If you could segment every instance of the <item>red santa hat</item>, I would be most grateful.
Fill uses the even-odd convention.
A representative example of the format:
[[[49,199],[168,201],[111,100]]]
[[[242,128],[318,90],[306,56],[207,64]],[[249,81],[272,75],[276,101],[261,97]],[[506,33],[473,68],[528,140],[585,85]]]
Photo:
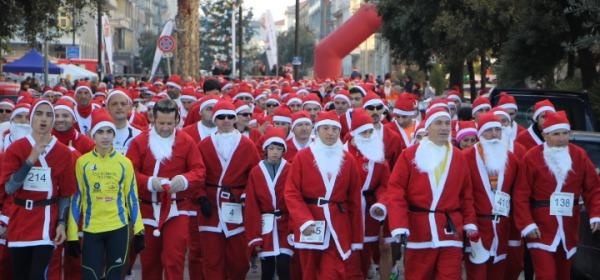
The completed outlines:
[[[54,108],[52,103],[46,99],[35,99],[32,104],[31,109],[30,107],[29,113],[30,123],[33,123],[33,118],[35,114],[34,113],[35,111],[40,105],[45,104],[49,105],[52,111],[52,118],[53,120],[51,126],[52,128],[54,121]]]
[[[54,105],[54,109],[55,111],[60,109],[68,111],[75,119],[74,106],[71,102],[70,102],[65,99],[59,99]]]
[[[440,117],[446,117],[449,119],[451,119],[449,112],[446,109],[442,108],[432,108],[426,115],[425,125],[425,129],[426,129],[432,124],[434,120]]]
[[[267,103],[277,103],[280,107],[281,105],[281,99],[275,94],[271,94],[273,95],[270,95],[266,102]]]
[[[91,95],[92,91],[91,86],[88,82],[83,81],[79,81],[75,89],[74,95],[81,90],[88,90],[90,93]]]
[[[275,109],[273,116],[273,121],[281,122],[292,123],[292,114],[291,110],[286,104]]]
[[[308,104],[316,105],[320,107],[322,110],[322,106],[320,100],[320,99],[316,94],[312,93],[307,95],[303,98],[303,103],[302,105],[303,107]]]
[[[348,91],[341,89],[342,90],[338,90],[336,94],[334,96],[334,100],[339,98],[345,101],[349,104],[351,104],[351,97]]]
[[[135,102],[139,102],[141,100],[140,95],[140,91],[137,89],[131,89],[127,92],[131,101]]]
[[[160,86],[164,85],[161,79],[159,78],[155,78],[153,81],[152,85],[155,86],[162,85]]]
[[[396,115],[403,116],[415,116],[415,114],[416,108],[414,99],[410,97],[403,97],[401,94],[396,101],[394,105],[393,113]]]
[[[155,96],[161,91],[155,86],[153,86],[151,87],[146,90],[146,94],[153,96]]]
[[[305,96],[309,94],[310,92],[308,90],[304,89],[301,89],[296,92],[299,95]]]
[[[44,86],[42,90],[42,97],[46,97],[49,94],[54,94],[54,92],[52,88],[48,86]]]
[[[367,92],[364,87],[366,85],[362,84],[358,84],[360,85],[356,85],[352,88],[356,88],[359,89],[363,97],[365,97],[367,94]]]
[[[241,97],[248,97],[252,99],[254,99],[254,98],[252,94],[252,89],[246,84],[242,84],[237,91],[237,94],[234,95],[232,99],[235,100]]]
[[[451,100],[460,104],[462,101],[461,95],[460,95],[459,91],[455,90],[451,90],[447,93],[446,98],[450,100]]]
[[[32,104],[34,100],[32,94],[28,91],[22,91],[19,93],[19,97],[17,99],[17,103],[23,103]]]
[[[162,97],[156,96],[152,98],[151,101],[150,101],[146,103],[146,107],[151,107],[155,106],[156,102],[157,102],[162,99],[164,98]]]
[[[199,111],[201,112],[206,106],[213,105],[213,106],[219,101],[219,97],[216,95],[211,94],[206,96],[201,99],[200,104]],[[214,107],[213,110],[214,112]]]
[[[505,108],[501,107],[495,107],[489,112],[491,112],[497,116],[503,116],[511,120],[510,114],[508,112]]]
[[[221,85],[222,85],[221,91],[222,90],[227,90],[232,88],[233,86],[233,84],[226,80],[224,80]]]
[[[284,153],[287,149],[285,131],[283,128],[268,127],[265,134],[262,136],[262,140],[259,142],[263,142],[262,147],[263,152],[270,144],[274,143],[278,143],[283,145],[284,147]]]
[[[131,104],[132,102],[130,96],[123,91],[121,90],[113,90],[108,96],[106,100],[107,105],[109,102],[110,104],[110,99],[118,95],[120,95],[126,97],[127,101]]]
[[[425,126],[425,122],[421,121],[421,123],[420,121],[415,129],[413,136],[413,143],[415,140],[417,135],[421,133],[425,133],[426,131]]]
[[[363,108],[367,108],[365,107],[370,106],[384,105],[383,101],[380,96],[372,92],[368,92],[366,96],[364,97],[363,102]]]
[[[502,125],[500,120],[499,117],[494,114],[494,113],[489,112],[484,114],[479,117],[477,125],[478,125],[478,136],[481,137],[482,133],[487,130],[491,128],[502,128]]]
[[[302,96],[298,95],[299,94],[292,93],[292,94],[287,95],[285,103],[289,106],[293,103],[297,103],[301,105],[303,103]]]
[[[196,102],[197,100],[196,93],[193,88],[189,87],[187,87],[182,90],[180,98],[182,100],[190,100]]]
[[[92,121],[90,133],[91,137],[93,137],[96,132],[100,129],[104,127],[108,127],[112,129],[112,130],[116,132],[116,128],[114,122],[114,121],[110,115],[104,110],[94,110],[92,113]]]
[[[164,225],[168,218],[172,205],[172,198],[170,192],[170,183],[163,179],[161,181],[161,187],[163,188],[164,192],[160,194],[161,198],[160,214],[158,218],[157,225],[156,229],[153,231],[153,235],[158,238],[161,234],[161,231]]]
[[[337,127],[341,129],[341,124],[339,120],[339,118],[334,110],[330,110],[332,111],[328,111],[320,112],[317,118],[315,125],[315,130],[318,130],[319,127],[323,125],[331,125]]]
[[[178,75],[171,75],[168,79],[166,84],[167,86],[171,86],[180,89],[178,90],[182,90],[182,80],[180,76]]]
[[[296,125],[306,122],[307,123],[312,124],[312,122],[310,114],[306,111],[300,111],[292,114],[292,121],[291,130],[293,130]]]
[[[214,106],[213,111],[212,121],[214,122],[217,116],[222,115],[231,115],[236,116],[236,120],[237,119],[237,115],[235,110],[235,106],[228,100],[224,99],[220,99]]]
[[[58,95],[63,96],[67,91],[67,89],[59,85],[55,86],[53,90],[54,90],[55,95]]]
[[[543,133],[549,133],[555,130],[562,129],[564,129],[570,131],[570,123],[568,119],[565,111],[551,112],[553,111],[546,111],[545,113],[546,119],[543,126]]]
[[[0,105],[5,105],[10,107],[13,108],[15,107],[15,103],[11,100],[7,98],[4,98],[1,102],[0,100]]]
[[[77,104],[77,103],[74,97],[74,93],[72,91],[68,91],[65,95],[60,98],[63,99],[64,99],[72,103],[73,104]]]
[[[357,135],[365,131],[370,129],[374,129],[373,121],[371,117],[365,110],[361,108],[357,108],[352,111],[352,125],[351,136],[355,137]]]
[[[471,135],[478,136],[478,132],[474,121],[458,121],[456,126],[457,126],[456,138],[457,142],[459,142],[465,137]]]
[[[472,115],[473,115],[478,111],[485,108],[491,109],[491,103],[489,99],[485,97],[479,97],[473,102]]]
[[[534,106],[534,112],[533,117],[532,117],[534,121],[536,121],[538,116],[542,113],[548,111],[552,112],[556,112],[554,105],[547,99],[546,99],[536,103]]]
[[[518,110],[517,102],[516,101],[514,97],[505,92],[501,92],[500,95],[497,106],[505,109],[511,109]]]
[[[21,103],[19,104],[18,104],[14,107],[10,117],[10,121],[12,121],[15,116],[22,113],[29,113],[30,109],[31,109],[31,105],[26,103]]]
[[[442,108],[448,111],[449,113],[450,109],[445,98],[437,98],[439,99],[435,99],[428,104],[426,111],[426,115],[430,111],[436,108]]]
[[[254,92],[253,97],[254,101],[257,101],[263,98],[267,98],[269,91],[270,90],[264,89],[258,89]]]
[[[235,109],[236,114],[240,113],[242,111],[247,109],[250,110],[250,107],[244,102],[240,100],[236,100],[234,103]]]
[[[282,88],[281,93],[282,98],[284,98],[289,94],[294,93],[294,91],[292,87],[288,85]]]
[[[102,96],[106,97],[107,96],[106,93],[107,92],[106,88],[102,87],[98,87],[97,89],[96,87],[96,92],[94,94],[95,98],[97,96]]]

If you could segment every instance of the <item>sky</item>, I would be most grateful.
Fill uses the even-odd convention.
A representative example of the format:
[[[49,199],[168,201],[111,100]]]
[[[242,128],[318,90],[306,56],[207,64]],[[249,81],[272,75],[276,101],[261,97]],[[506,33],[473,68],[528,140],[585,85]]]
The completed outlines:
[[[268,10],[270,10],[274,21],[284,19],[284,13],[287,7],[290,6],[295,5],[295,0],[274,0],[276,1],[270,0],[243,0],[243,5],[246,7],[253,7],[254,18],[260,18],[261,15]]]

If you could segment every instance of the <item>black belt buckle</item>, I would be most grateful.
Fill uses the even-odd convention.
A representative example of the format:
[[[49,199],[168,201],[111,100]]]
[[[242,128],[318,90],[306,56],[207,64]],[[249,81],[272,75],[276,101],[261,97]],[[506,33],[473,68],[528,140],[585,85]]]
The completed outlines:
[[[496,223],[499,223],[500,221],[501,216],[496,214],[492,215],[492,221]]]
[[[221,198],[225,199],[229,199],[231,195],[231,193],[226,191],[222,191],[220,195]]]
[[[25,200],[25,206],[24,206],[26,210],[32,210],[34,205],[34,201],[32,200]]]
[[[324,198],[320,197],[317,200],[317,206],[322,207],[328,203],[329,201]]]

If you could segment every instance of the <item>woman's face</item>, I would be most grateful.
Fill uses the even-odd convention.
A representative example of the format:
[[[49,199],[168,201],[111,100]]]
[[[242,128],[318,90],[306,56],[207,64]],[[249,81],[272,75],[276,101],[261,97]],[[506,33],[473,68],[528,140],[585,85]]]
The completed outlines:
[[[461,139],[461,140],[459,143],[460,149],[463,150],[464,150],[476,144],[477,143],[477,139],[475,135],[468,135]]]

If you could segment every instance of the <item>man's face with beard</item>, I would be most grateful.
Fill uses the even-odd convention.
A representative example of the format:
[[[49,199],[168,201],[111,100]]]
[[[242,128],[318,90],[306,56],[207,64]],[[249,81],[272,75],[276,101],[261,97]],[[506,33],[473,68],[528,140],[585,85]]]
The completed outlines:
[[[413,123],[413,118],[414,116],[396,115],[395,116],[396,121],[400,127],[405,128],[406,128],[412,125]]]
[[[214,105],[208,105],[204,107],[201,112],[202,118],[202,122],[205,124],[211,125],[215,124],[212,122],[212,114]]]
[[[491,128],[487,129],[481,133],[481,138],[488,140],[495,139],[501,140],[502,138],[502,129],[499,127],[493,127]]]
[[[127,119],[127,113],[131,110],[131,106],[128,98],[120,94],[116,94],[109,99],[107,103],[107,107],[108,111],[112,118],[116,121],[122,121]]]
[[[479,111],[474,112],[473,116],[473,120],[476,122],[478,122],[479,117],[484,114],[490,111],[490,109],[489,107],[485,107],[478,110]]]
[[[559,129],[546,133],[542,133],[542,135],[548,147],[567,147],[569,142],[570,131],[566,129]]]
[[[171,99],[178,99],[180,95],[180,89],[176,87],[168,85],[167,88],[167,93]]]
[[[517,110],[512,108],[507,108],[506,110],[508,111],[510,118],[511,116],[511,121],[514,121],[516,117],[517,113]]]
[[[29,120],[28,113],[24,112],[22,113],[20,113],[14,116],[11,121],[14,123],[19,124],[29,124]]]
[[[377,103],[379,104],[365,106],[364,108],[367,113],[372,119],[374,124],[378,124],[381,120],[381,117],[383,113],[384,108],[384,104],[382,103]]]
[[[92,99],[92,95],[90,91],[86,89],[80,89],[75,93],[75,97],[78,106],[85,107],[89,105]]]
[[[304,104],[303,109],[304,110],[308,112],[310,114],[311,118],[312,121],[315,122],[318,116],[318,114],[321,110],[321,107],[315,104]]]
[[[71,130],[73,126],[74,122],[74,118],[72,114],[68,111],[63,109],[56,109],[55,112],[55,116],[54,129],[59,132],[66,132]],[[151,112],[151,110],[148,111]]]

